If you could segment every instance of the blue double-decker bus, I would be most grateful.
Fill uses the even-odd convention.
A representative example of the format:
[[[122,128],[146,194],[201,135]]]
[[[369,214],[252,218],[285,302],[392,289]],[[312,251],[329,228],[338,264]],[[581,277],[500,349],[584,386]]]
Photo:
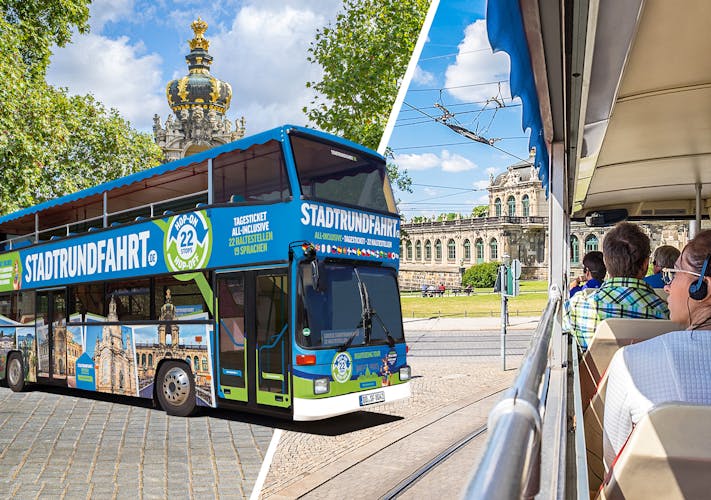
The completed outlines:
[[[0,217],[0,375],[15,392],[35,383],[153,399],[169,414],[187,416],[199,405],[265,413],[300,420],[322,419],[409,396],[410,368],[407,363],[397,280],[400,223],[382,155],[336,136],[288,125]]]

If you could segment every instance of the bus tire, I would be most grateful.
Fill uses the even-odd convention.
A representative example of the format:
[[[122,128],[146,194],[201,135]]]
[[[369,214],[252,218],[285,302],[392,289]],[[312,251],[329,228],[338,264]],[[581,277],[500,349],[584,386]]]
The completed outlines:
[[[185,363],[170,360],[163,363],[158,372],[156,379],[156,392],[158,401],[162,409],[169,415],[185,417],[193,414],[196,408],[196,394],[193,377],[190,369]]]
[[[17,353],[13,353],[9,355],[6,371],[6,379],[10,389],[15,392],[20,392],[24,390],[25,386],[25,378],[24,369],[21,356]]]

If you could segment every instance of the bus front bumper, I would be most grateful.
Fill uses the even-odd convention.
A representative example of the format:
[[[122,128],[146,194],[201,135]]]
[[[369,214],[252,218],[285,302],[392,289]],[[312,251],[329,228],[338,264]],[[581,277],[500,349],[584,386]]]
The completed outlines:
[[[410,397],[410,382],[364,391],[326,398],[313,399],[293,398],[293,421],[307,421],[318,420],[379,406],[386,403]],[[375,401],[371,405],[370,401]]]

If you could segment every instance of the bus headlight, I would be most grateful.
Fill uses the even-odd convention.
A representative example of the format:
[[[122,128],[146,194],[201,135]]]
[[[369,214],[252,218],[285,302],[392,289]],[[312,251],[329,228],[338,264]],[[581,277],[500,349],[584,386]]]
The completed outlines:
[[[330,388],[330,383],[329,378],[319,378],[314,380],[314,394],[325,394],[329,392]]]
[[[406,365],[399,369],[399,376],[401,381],[409,380],[411,377],[411,370],[410,366]]]

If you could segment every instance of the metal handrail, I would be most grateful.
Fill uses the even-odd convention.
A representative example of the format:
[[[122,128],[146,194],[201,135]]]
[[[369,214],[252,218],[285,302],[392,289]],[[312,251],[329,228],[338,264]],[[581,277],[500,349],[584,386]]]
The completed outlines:
[[[548,356],[554,324],[555,314],[562,297],[559,287],[553,286],[550,291],[548,302],[530,344],[516,379],[503,398],[491,411],[488,425],[490,436],[486,450],[474,477],[469,484],[465,493],[466,499],[511,499],[524,497],[533,497],[538,491],[539,478],[541,426],[541,402],[539,398],[539,390],[548,365]]]

